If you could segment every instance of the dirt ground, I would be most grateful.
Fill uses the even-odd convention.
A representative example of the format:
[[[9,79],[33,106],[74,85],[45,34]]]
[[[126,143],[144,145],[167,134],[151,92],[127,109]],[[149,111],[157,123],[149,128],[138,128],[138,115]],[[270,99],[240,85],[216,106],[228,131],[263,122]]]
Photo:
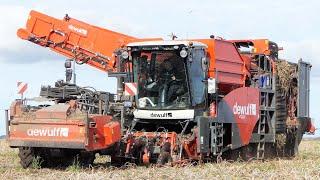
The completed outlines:
[[[17,149],[10,149],[5,140],[0,140],[0,169],[1,179],[87,179],[316,179],[320,178],[320,141],[310,140],[306,140],[301,143],[299,156],[298,156],[293,159],[276,159],[264,161],[238,162],[207,163],[202,165],[181,167],[164,167],[160,168],[154,167],[138,167],[134,166],[121,169],[114,168],[104,165],[108,158],[99,157],[97,158],[93,167],[85,169],[82,169],[76,166],[71,166],[62,170],[49,169],[45,168],[41,169],[23,169],[20,165],[17,153]]]

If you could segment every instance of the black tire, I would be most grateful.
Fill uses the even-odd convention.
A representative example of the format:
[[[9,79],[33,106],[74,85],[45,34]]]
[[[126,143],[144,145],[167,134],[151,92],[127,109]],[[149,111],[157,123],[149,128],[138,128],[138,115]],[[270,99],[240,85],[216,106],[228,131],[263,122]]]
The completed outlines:
[[[241,156],[242,152],[242,150],[243,149],[240,148],[231,150],[230,149],[227,159],[235,162],[237,161],[241,161],[243,160],[242,158],[242,154]]]
[[[245,161],[249,161],[255,159],[256,159],[257,151],[257,146],[259,145],[255,144],[249,144],[240,148],[240,155],[241,159]],[[238,155],[237,159],[239,157]]]
[[[162,146],[160,154],[158,158],[157,163],[159,165],[165,165],[167,163],[172,162],[172,158],[170,152],[171,148],[171,144],[168,142],[167,142]]]
[[[56,158],[52,157],[50,157],[50,163],[56,167],[58,166],[63,167],[67,167],[71,165],[75,165],[86,168],[87,167],[92,166],[95,159],[95,153],[91,152],[79,151],[70,150],[66,150],[63,152],[63,156],[61,157],[57,160]]]
[[[87,167],[92,166],[95,159],[95,153],[89,152],[81,152],[75,156],[74,159],[76,163],[82,167]]]
[[[95,153],[89,152],[70,151],[68,152],[62,153],[65,154],[61,157],[53,157],[50,151],[50,149],[44,148],[21,147],[20,147],[18,156],[20,157],[20,163],[22,167],[26,169],[32,167],[32,164],[35,159],[35,158],[39,158],[37,163],[40,163],[39,166],[49,168],[66,167],[74,164],[83,167],[88,167],[93,164],[93,163],[95,159]]]
[[[121,166],[125,165],[126,162],[126,158],[121,157],[111,156],[111,160],[110,165],[114,167],[123,167]]]
[[[158,158],[157,163],[159,165],[165,165],[167,163],[172,162],[172,158],[171,157],[170,152],[167,152],[165,151],[161,153]]]
[[[18,155],[20,159],[20,163],[23,168],[25,169],[31,167],[33,161],[35,157],[36,157],[34,148],[28,147],[19,147],[19,153]]]
[[[285,150],[285,156],[289,157],[293,157],[298,153],[298,149],[299,143],[297,141],[297,132],[299,132],[295,129],[291,129],[290,131],[289,129],[286,135],[286,142],[284,152]]]

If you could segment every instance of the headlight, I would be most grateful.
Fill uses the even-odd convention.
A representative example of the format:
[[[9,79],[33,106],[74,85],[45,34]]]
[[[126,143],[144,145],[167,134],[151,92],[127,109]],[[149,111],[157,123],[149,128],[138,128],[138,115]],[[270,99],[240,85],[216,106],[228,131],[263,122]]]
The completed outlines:
[[[187,57],[188,53],[185,49],[182,49],[180,52],[180,56],[183,58]]]
[[[123,59],[127,59],[129,57],[129,53],[127,51],[123,51],[121,54],[121,56]]]

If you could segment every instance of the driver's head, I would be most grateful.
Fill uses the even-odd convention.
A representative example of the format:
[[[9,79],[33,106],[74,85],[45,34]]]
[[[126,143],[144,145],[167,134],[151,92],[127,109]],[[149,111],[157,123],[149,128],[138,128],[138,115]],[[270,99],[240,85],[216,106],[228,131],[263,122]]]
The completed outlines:
[[[169,72],[172,72],[173,68],[173,66],[169,59],[167,61],[166,59],[163,63],[164,69]]]
[[[148,56],[147,55],[143,55],[142,54],[141,59],[146,60],[148,59]]]

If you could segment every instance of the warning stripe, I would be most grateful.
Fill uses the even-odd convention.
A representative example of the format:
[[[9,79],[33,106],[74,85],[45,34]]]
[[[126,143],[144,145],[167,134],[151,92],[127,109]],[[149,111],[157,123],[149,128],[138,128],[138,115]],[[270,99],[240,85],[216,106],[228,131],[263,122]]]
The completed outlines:
[[[135,96],[137,93],[137,83],[125,83],[125,90],[124,95],[129,96]]]
[[[23,82],[17,82],[18,94],[22,94],[27,90],[28,84]]]

